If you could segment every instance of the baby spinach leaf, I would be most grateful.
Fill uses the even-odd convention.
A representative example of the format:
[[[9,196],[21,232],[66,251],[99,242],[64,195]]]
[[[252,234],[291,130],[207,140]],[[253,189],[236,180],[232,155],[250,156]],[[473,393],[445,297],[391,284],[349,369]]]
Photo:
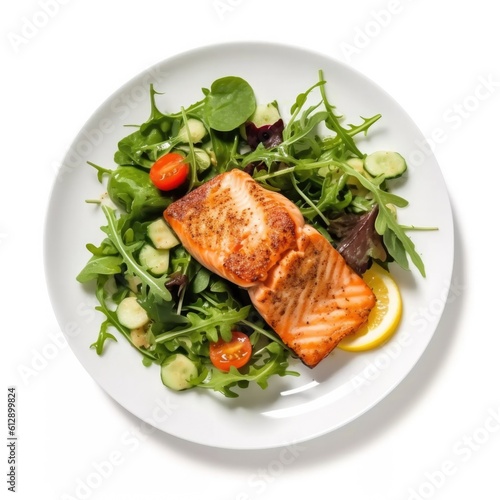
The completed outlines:
[[[107,189],[108,195],[115,205],[123,209],[135,218],[157,215],[161,213],[168,205],[172,200],[171,196],[163,193],[155,187],[150,178],[148,173],[140,169],[130,166],[120,166],[113,170],[108,180]]]
[[[256,107],[256,101],[253,89],[245,80],[239,77],[229,76],[214,81],[209,92],[206,96],[205,113],[206,119],[210,127],[218,131],[227,132],[236,129],[246,121],[253,113]]]
[[[211,272],[204,268],[200,268],[194,277],[191,284],[193,293],[198,294],[204,291],[208,287],[210,280],[211,276]]]

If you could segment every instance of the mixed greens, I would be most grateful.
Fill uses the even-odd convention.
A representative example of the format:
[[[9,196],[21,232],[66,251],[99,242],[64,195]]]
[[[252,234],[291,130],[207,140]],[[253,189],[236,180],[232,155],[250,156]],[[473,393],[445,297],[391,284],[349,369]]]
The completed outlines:
[[[404,227],[397,222],[396,209],[407,205],[407,201],[389,191],[390,179],[405,174],[406,162],[396,153],[366,155],[358,147],[354,137],[366,133],[381,117],[360,118],[360,123],[345,125],[326,95],[326,83],[320,70],[318,82],[298,95],[290,110],[290,117],[285,124],[277,102],[258,104],[254,91],[247,81],[234,76],[220,78],[203,90],[199,101],[175,113],[166,113],[157,109],[157,90],[150,86],[150,117],[117,144],[113,168],[107,168],[88,162],[96,169],[98,180],[105,185],[109,199],[87,200],[101,205],[106,224],[101,228],[105,235],[99,246],[87,244],[91,257],[76,279],[81,283],[94,282],[99,311],[105,316],[93,347],[102,356],[108,341],[116,341],[115,333],[119,332],[142,354],[144,365],[160,365],[162,380],[168,387],[179,390],[195,387],[214,390],[228,397],[237,397],[237,388],[244,388],[253,382],[266,389],[271,376],[299,375],[288,368],[292,354],[254,309],[246,292],[201,266],[174,237],[162,217],[163,210],[172,202],[217,175],[235,168],[243,169],[268,189],[280,192],[298,206],[309,224],[317,228],[342,254],[353,269],[362,274],[374,260],[383,265],[393,261],[408,270],[410,261],[425,276],[424,265]],[[246,333],[251,343],[251,356],[243,367],[221,370],[211,361],[210,349],[216,342],[229,342],[235,330]],[[188,168],[185,181],[168,190],[158,189],[151,174],[159,159],[171,153],[181,154]]]

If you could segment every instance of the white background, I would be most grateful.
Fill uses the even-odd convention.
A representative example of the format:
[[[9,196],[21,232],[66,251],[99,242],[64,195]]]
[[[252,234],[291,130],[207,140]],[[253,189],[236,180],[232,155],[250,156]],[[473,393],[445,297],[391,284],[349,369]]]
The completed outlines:
[[[489,1],[386,0],[281,2],[269,0],[119,1],[75,0],[27,0],[2,3],[0,49],[3,62],[0,115],[2,162],[0,234],[2,347],[3,431],[6,435],[7,386],[18,387],[18,499],[218,499],[297,499],[322,491],[324,496],[353,500],[383,500],[481,498],[499,498],[498,466],[500,462],[500,339],[498,323],[498,250],[492,239],[498,230],[498,118],[500,110],[499,19]],[[448,186],[456,225],[455,264],[452,288],[438,330],[416,368],[384,401],[355,421],[330,434],[288,450],[232,451],[202,447],[158,432],[144,433],[140,421],[115,404],[91,379],[63,340],[48,298],[44,278],[42,247],[45,213],[56,171],[74,137],[97,107],[127,80],[165,58],[207,44],[237,40],[273,41],[299,45],[336,58],[358,70],[383,87],[403,106],[430,141]],[[0,490],[7,491],[7,448],[3,446]]]

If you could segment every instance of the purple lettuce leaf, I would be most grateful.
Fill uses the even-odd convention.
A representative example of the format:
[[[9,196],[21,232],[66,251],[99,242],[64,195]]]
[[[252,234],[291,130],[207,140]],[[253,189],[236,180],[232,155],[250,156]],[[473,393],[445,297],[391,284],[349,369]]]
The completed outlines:
[[[245,130],[248,144],[254,151],[261,142],[267,150],[282,143],[283,137],[284,123],[282,119],[280,119],[272,124],[258,127],[252,122],[247,122],[245,125]]]
[[[328,231],[335,237],[340,239],[336,248],[353,270],[360,275],[364,273],[371,265],[373,259],[385,262],[388,257],[382,238],[375,230],[375,223],[378,213],[378,204],[372,210],[364,214],[344,214],[331,221]]]

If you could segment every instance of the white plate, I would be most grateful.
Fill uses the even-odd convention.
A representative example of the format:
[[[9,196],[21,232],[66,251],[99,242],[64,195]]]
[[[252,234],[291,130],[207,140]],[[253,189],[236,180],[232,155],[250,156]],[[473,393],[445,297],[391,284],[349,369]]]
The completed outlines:
[[[445,304],[452,273],[453,253],[453,225],[447,190],[435,158],[422,150],[423,136],[412,121],[396,102],[375,84],[349,67],[322,55],[291,47],[260,43],[235,43],[201,48],[169,59],[146,71],[124,85],[101,106],[84,126],[72,145],[55,182],[47,216],[45,242],[48,288],[59,324],[76,356],[94,379],[110,396],[137,417],[170,434],[189,441],[216,447],[236,449],[259,449],[283,446],[304,441],[337,429],[370,409],[400,383],[424,352],[436,328]],[[202,98],[201,88],[222,76],[235,75],[243,77],[252,85],[260,102],[279,101],[282,111],[289,110],[297,95],[316,83],[321,68],[328,83],[328,96],[349,123],[359,123],[359,118],[381,113],[383,117],[371,130],[369,137],[358,143],[364,152],[380,149],[397,150],[409,160],[409,180],[397,186],[397,193],[410,200],[410,207],[400,211],[401,223],[439,227],[439,231],[410,233],[426,265],[427,278],[421,278],[416,270],[410,273],[394,269],[402,290],[404,302],[404,316],[398,334],[382,348],[362,354],[337,351],[312,371],[298,364],[291,366],[301,372],[301,377],[274,378],[266,391],[256,387],[242,391],[238,399],[228,399],[201,389],[175,394],[162,386],[157,365],[146,369],[136,352],[120,337],[118,343],[108,343],[105,354],[101,357],[88,347],[96,338],[103,317],[93,309],[95,301],[91,288],[79,285],[74,278],[90,256],[84,245],[89,242],[98,244],[104,236],[99,227],[105,222],[99,207],[84,203],[85,199],[97,197],[103,190],[87,160],[112,168],[117,141],[129,132],[123,125],[142,123],[149,115],[148,87],[151,82],[162,95],[158,98],[159,108],[172,113]]]

